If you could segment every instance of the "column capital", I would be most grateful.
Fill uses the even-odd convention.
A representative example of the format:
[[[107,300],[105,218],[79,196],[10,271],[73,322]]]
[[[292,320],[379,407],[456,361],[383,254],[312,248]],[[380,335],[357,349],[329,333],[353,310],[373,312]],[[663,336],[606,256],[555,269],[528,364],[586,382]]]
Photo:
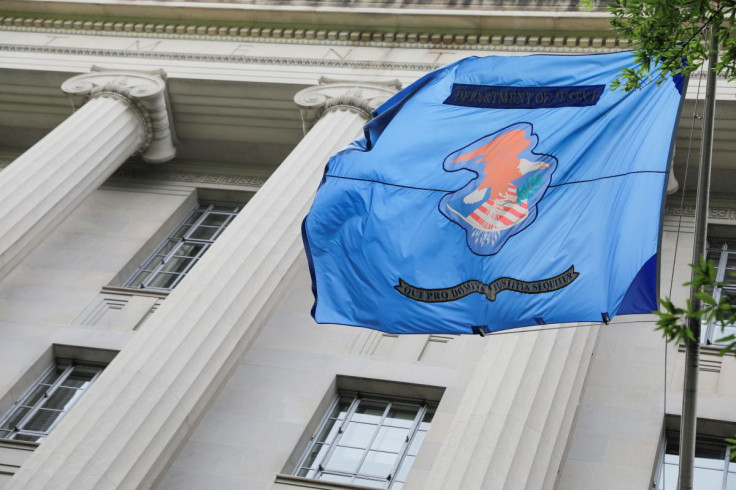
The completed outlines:
[[[321,77],[318,85],[301,90],[294,96],[294,101],[300,108],[304,132],[306,134],[325,113],[336,110],[348,111],[358,114],[367,121],[371,119],[371,112],[397,92],[401,87],[401,83],[397,80],[374,82],[360,82],[330,79],[325,77]]]
[[[163,71],[151,72],[117,71],[93,67],[92,72],[75,76],[65,81],[61,86],[62,91],[68,95],[75,110],[94,98],[103,97],[115,98],[127,104],[136,111],[139,116],[144,134],[144,142],[139,151],[146,162],[155,163],[164,162],[174,158],[176,151],[173,142],[170,113],[167,102],[165,75]]]

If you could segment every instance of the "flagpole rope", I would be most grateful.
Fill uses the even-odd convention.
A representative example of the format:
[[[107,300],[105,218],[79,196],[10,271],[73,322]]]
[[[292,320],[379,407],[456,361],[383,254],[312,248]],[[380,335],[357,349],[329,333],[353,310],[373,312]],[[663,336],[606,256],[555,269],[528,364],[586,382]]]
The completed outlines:
[[[507,334],[518,334],[556,330],[585,327],[598,326],[602,328],[609,327],[613,327],[620,325],[638,324],[642,321],[612,321],[607,324],[601,325],[602,322],[593,322],[579,323],[567,325],[561,325],[553,327],[551,326],[544,326],[532,329],[516,328],[512,328],[505,330],[485,334],[484,337],[490,337]]]

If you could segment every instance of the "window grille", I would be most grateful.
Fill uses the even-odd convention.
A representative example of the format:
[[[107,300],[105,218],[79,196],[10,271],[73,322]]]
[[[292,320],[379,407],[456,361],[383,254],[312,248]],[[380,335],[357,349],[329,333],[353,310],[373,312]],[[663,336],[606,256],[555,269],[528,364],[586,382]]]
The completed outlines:
[[[171,290],[177,285],[208,249],[217,238],[232,221],[240,210],[238,206],[222,205],[211,203],[200,203],[176,228],[164,241],[154,253],[124,286],[129,288],[159,290]]]
[[[48,369],[39,379],[16,403],[7,415],[0,420],[0,438],[38,442],[43,440],[97,378],[103,370],[103,366],[90,364],[79,364],[68,361],[57,360],[56,364]]]
[[[387,398],[350,393],[341,393],[333,403],[325,419],[314,436],[296,471],[297,476],[322,480],[360,485],[377,488],[401,489],[433,418],[435,407],[427,402]]]
[[[721,298],[725,298],[729,304],[736,305],[736,278],[731,275],[736,272],[736,240],[731,245],[727,242],[713,240],[713,244],[709,238],[709,246],[706,253],[706,259],[712,261],[716,268],[716,281],[726,283],[723,287],[716,288],[711,292],[716,301],[720,301]],[[716,321],[711,321],[701,329],[701,343],[706,344],[711,344],[718,343],[718,340],[732,334],[736,334],[736,326],[729,326],[722,330],[720,325]]]

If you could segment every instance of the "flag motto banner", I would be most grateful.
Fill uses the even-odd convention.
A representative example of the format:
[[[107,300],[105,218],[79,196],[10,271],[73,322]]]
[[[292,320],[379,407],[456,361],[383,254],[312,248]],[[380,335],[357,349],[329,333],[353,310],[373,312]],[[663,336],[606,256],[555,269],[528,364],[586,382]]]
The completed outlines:
[[[607,321],[618,314],[649,313],[657,308],[657,260],[663,198],[683,87],[680,77],[649,84],[632,93],[611,90],[610,85],[623,68],[633,67],[633,54],[625,53],[578,56],[545,55],[469,58],[436,70],[404,89],[376,110],[362,137],[330,159],[312,207],[302,226],[315,297],[313,316],[317,322],[362,326],[390,333],[485,333],[517,327],[567,322]]]

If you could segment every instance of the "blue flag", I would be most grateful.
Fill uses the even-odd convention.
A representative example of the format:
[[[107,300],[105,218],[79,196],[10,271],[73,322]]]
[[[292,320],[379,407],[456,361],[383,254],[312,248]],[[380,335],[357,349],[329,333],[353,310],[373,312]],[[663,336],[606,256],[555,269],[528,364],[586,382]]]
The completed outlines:
[[[517,327],[565,322],[606,321],[618,314],[649,313],[657,308],[657,257],[662,207],[682,91],[681,77],[650,84],[632,93],[611,90],[610,85],[623,68],[633,67],[633,54],[629,52],[586,56],[536,56],[469,58],[430,73],[384,103],[365,127],[365,136],[332,158],[302,230],[312,275],[315,303],[312,313],[317,322],[362,326],[392,333],[485,333]]]

